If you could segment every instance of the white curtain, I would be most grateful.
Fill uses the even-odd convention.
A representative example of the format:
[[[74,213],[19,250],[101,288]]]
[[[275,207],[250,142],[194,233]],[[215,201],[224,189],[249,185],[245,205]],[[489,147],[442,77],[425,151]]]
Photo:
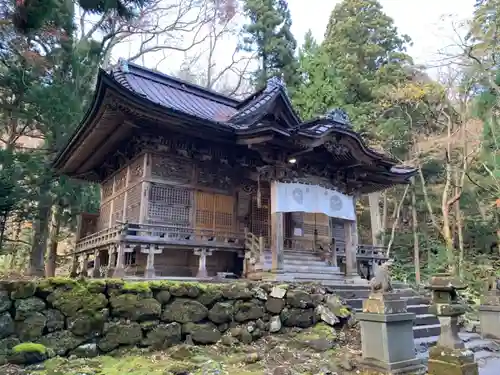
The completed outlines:
[[[322,213],[328,216],[352,221],[356,220],[353,197],[345,195],[334,190],[328,189],[318,186],[308,185],[297,183],[287,183],[273,182],[271,186],[271,213],[282,212],[295,212]]]

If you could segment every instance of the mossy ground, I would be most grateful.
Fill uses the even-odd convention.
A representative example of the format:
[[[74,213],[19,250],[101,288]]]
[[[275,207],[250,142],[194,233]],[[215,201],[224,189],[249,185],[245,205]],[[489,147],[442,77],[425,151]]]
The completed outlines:
[[[8,375],[98,375],[170,375],[181,374],[204,375],[260,375],[273,374],[277,367],[291,369],[293,375],[314,375],[323,374],[329,371],[347,375],[364,373],[356,372],[355,366],[351,367],[359,357],[359,335],[357,331],[351,330],[337,334],[336,348],[321,352],[308,348],[289,345],[291,341],[304,340],[321,337],[330,338],[331,331],[321,326],[298,332],[292,331],[284,334],[269,336],[248,345],[238,344],[229,347],[221,343],[210,346],[193,346],[181,345],[162,351],[152,352],[139,349],[121,349],[109,356],[102,356],[91,359],[81,359],[53,358],[41,365],[24,368],[10,366],[0,369],[0,373]]]

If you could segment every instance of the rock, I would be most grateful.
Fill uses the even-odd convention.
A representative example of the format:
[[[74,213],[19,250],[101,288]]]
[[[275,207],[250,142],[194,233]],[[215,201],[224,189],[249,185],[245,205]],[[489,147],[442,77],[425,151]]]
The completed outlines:
[[[292,371],[287,367],[283,366],[277,366],[273,371],[273,375],[292,375]]]
[[[141,329],[145,332],[149,332],[150,331],[160,324],[160,321],[158,320],[152,320],[154,321],[150,321],[140,322]]]
[[[142,331],[139,323],[134,322],[130,323],[118,322],[114,322],[109,325],[103,338],[98,342],[98,348],[104,352],[109,352],[114,349],[121,345],[134,345],[139,343],[142,339]]]
[[[240,322],[251,320],[255,320],[263,317],[264,313],[264,308],[258,304],[252,301],[236,301],[235,306],[235,321]]]
[[[238,342],[238,341],[235,337],[229,336],[226,335],[221,338],[221,343],[226,346],[233,346],[237,344]]]
[[[270,297],[272,297],[278,299],[283,299],[285,296],[287,292],[287,290],[285,287],[281,286],[273,286],[270,293]]]
[[[182,337],[181,324],[174,322],[166,324],[162,323],[155,327],[150,331],[147,334],[146,338],[142,341],[142,345],[146,346],[150,346],[157,349],[169,347],[175,344],[181,343]]]
[[[45,302],[41,299],[37,297],[28,297],[28,298],[16,300],[14,304],[16,314],[15,315],[15,320],[24,320],[30,315],[35,312],[40,312],[44,310],[46,306]]]
[[[172,295],[176,297],[186,297],[195,298],[199,296],[200,292],[200,290],[198,286],[192,284],[182,283],[184,284],[175,285],[171,286],[169,290],[171,294]]]
[[[241,342],[248,345],[249,344],[253,341],[253,337],[251,333],[246,329],[242,329],[240,334],[238,338]]]
[[[226,302],[218,302],[209,310],[208,317],[211,321],[217,324],[220,324],[232,321],[234,313],[234,307],[232,303]]]
[[[105,324],[109,317],[109,312],[107,309],[103,309],[103,310],[95,312],[79,312],[76,316],[67,318],[67,326],[70,331],[74,334],[78,336],[85,336],[91,334],[98,334],[102,333]]]
[[[82,285],[76,285],[69,290],[58,288],[47,297],[47,301],[53,305],[57,309],[61,311],[67,317],[76,315],[77,312],[81,310],[90,311],[97,311],[107,307],[108,301],[105,295],[101,293],[91,293]]]
[[[191,323],[187,323],[182,326],[182,331],[189,334],[192,338],[193,342],[201,344],[212,344],[217,342],[221,339],[221,334],[216,327],[216,326],[211,323],[203,323],[199,324]]]
[[[15,332],[15,327],[14,322],[12,318],[8,312],[0,314],[0,339],[2,339],[11,335]]]
[[[338,364],[341,369],[348,371],[352,371],[354,368],[354,366],[352,362],[349,358],[345,357],[344,357]]]
[[[221,323],[223,324],[219,324],[217,328],[218,328],[218,330],[222,333],[226,332],[229,328],[229,324],[227,323]]]
[[[85,339],[74,335],[69,331],[65,330],[63,331],[59,331],[47,334],[37,341],[42,344],[46,347],[54,351],[57,355],[62,356],[66,355],[72,350],[76,348],[83,343]]]
[[[183,323],[193,322],[195,323],[199,322],[204,319],[208,316],[208,308],[199,302],[193,300],[183,299],[176,299],[171,304],[167,305],[161,317],[161,320],[165,321]]]
[[[259,299],[264,301],[268,299],[268,296],[264,289],[263,289],[259,287],[254,287],[252,290],[252,292],[255,298]]]
[[[32,341],[38,339],[42,334],[44,330],[47,320],[46,316],[38,312],[34,312],[24,320],[15,323],[15,328],[17,336],[24,342],[28,341]]]
[[[325,338],[316,338],[318,339],[313,339],[306,341],[307,346],[314,350],[318,352],[323,352],[333,348],[334,347],[334,343],[329,340]]]
[[[12,348],[21,343],[21,342],[18,338],[14,337],[6,337],[8,338],[1,339],[0,342],[0,366],[4,365],[8,361],[8,357],[11,353]]]
[[[282,327],[280,316],[272,316],[270,322],[269,330],[271,333],[275,333],[280,331]]]
[[[65,318],[63,314],[59,311],[54,309],[51,309],[41,312],[46,316],[47,320],[46,324],[46,328],[48,332],[49,333],[60,330],[64,329],[65,323]]]
[[[206,306],[211,306],[222,298],[222,294],[221,290],[217,289],[208,289],[203,291],[197,299],[197,301],[201,303]]]
[[[286,297],[287,304],[293,307],[298,308],[303,308],[303,309],[313,304],[312,303],[311,295],[303,291],[299,290],[291,290],[293,291],[288,291]]]
[[[319,306],[325,299],[325,296],[322,294],[311,294],[311,296],[312,306],[315,307]]]
[[[260,354],[256,352],[251,352],[253,353],[249,353],[245,356],[244,361],[247,364],[252,364],[257,362],[261,360],[261,358]]]
[[[22,343],[13,347],[10,356],[9,354],[8,362],[19,365],[30,365],[42,362],[48,359],[48,353],[47,348],[40,344],[30,343]]]
[[[326,307],[326,306],[321,305],[317,307],[316,306],[315,312],[320,318],[321,320],[330,325],[333,326],[339,323],[340,321],[335,314]]]
[[[143,298],[139,295],[133,294],[122,294],[120,295],[110,297],[111,310],[111,314],[116,317],[128,319],[135,321],[142,321],[158,319],[161,313],[161,304],[155,298]]]
[[[9,310],[11,308],[12,304],[12,302],[9,296],[9,295],[8,291],[2,290],[0,290],[0,313],[2,313]]]
[[[336,315],[337,318],[348,318],[351,314],[351,313],[347,306],[344,305],[340,299],[340,298],[334,295],[328,295],[325,299],[325,304],[332,313]]]
[[[79,346],[71,352],[71,355],[73,355],[80,358],[92,358],[98,356],[99,352],[99,351],[98,347],[96,343],[88,343]]]
[[[266,301],[265,306],[266,310],[274,314],[279,314],[285,306],[285,300],[272,297],[271,297]]]
[[[156,295],[155,298],[159,303],[163,305],[167,304],[170,301],[171,297],[171,293],[165,290],[161,290],[163,291],[159,291]]]
[[[36,289],[36,283],[31,281],[15,281],[10,283],[9,288],[11,292],[9,297],[13,300],[28,298],[34,296]]]
[[[285,308],[280,315],[283,326],[294,327],[307,328],[313,326],[316,320],[315,314],[313,309],[306,309],[306,310],[295,308]]]
[[[228,299],[245,300],[249,300],[253,298],[253,292],[248,288],[246,284],[242,283],[233,283],[235,284],[230,284],[226,286],[222,289],[223,297]]]

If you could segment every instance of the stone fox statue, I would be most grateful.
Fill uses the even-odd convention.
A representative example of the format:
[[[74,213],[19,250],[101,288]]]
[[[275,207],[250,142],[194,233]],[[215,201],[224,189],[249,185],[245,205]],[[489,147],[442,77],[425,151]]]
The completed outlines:
[[[385,293],[392,292],[393,288],[391,282],[390,268],[394,262],[392,260],[388,260],[379,267],[376,271],[373,278],[370,281],[371,293]]]

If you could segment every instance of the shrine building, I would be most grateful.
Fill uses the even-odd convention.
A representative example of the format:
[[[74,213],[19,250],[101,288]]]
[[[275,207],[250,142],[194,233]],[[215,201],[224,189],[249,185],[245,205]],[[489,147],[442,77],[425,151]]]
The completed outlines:
[[[345,112],[338,108],[312,119],[301,119],[294,109],[281,80],[271,77],[266,87],[243,100],[238,100],[122,60],[111,71],[99,71],[95,95],[88,111],[68,143],[55,159],[54,168],[59,174],[100,184],[101,190],[99,214],[81,213],[78,227],[73,272],[103,277],[210,279],[226,272],[253,279],[312,280],[359,280],[361,264],[374,265],[385,259],[384,249],[358,243],[356,199],[362,195],[409,182],[416,172],[413,168],[398,166],[396,160],[369,147],[353,129]]]

